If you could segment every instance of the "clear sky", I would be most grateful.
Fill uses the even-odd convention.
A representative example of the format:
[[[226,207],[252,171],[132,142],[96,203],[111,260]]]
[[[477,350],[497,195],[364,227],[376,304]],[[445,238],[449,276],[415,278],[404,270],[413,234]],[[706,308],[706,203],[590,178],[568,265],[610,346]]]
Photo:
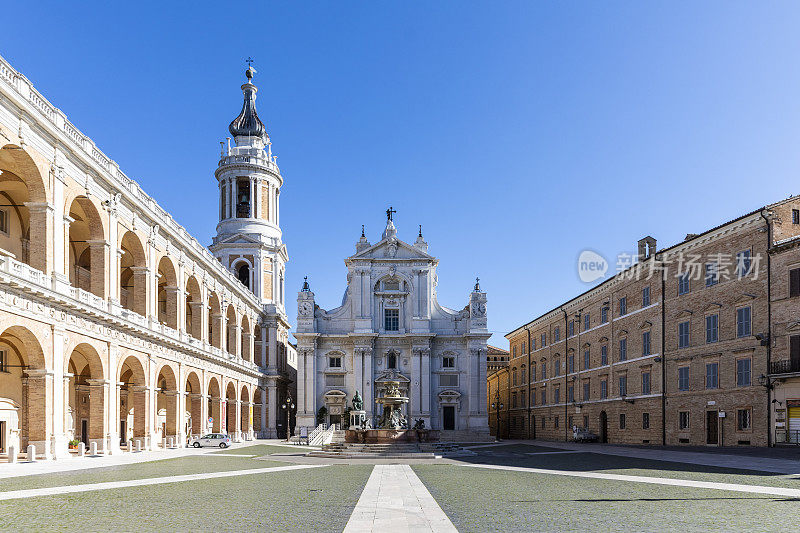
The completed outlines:
[[[245,57],[256,59],[259,113],[268,128],[285,182],[281,197],[281,222],[290,257],[287,267],[287,311],[294,322],[294,297],[306,274],[321,306],[338,307],[345,287],[344,258],[353,253],[363,223],[372,242],[379,240],[388,206],[393,205],[400,238],[413,242],[420,223],[431,252],[440,259],[438,296],[443,306],[462,308],[477,275],[488,294],[491,343],[507,348],[503,334],[588,288],[576,275],[576,257],[586,247],[610,257],[634,250],[637,239],[650,234],[664,247],[763,205],[800,192],[800,8],[798,4],[726,2],[238,2],[38,2],[4,4],[0,52],[203,244],[209,244],[217,222],[217,187],[213,174],[227,126],[240,110]]]

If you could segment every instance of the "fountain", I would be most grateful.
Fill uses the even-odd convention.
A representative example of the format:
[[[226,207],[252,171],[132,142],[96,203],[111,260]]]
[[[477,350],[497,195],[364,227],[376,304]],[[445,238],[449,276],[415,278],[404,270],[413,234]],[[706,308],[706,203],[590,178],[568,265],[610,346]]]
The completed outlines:
[[[387,381],[382,395],[375,399],[376,404],[381,405],[381,415],[376,429],[371,428],[369,422],[364,423],[364,416],[363,405],[360,395],[357,390],[353,400],[353,411],[351,411],[351,428],[345,432],[345,441],[351,443],[383,444],[397,442],[426,442],[439,440],[439,432],[431,430],[424,429],[424,424],[417,423],[413,429],[409,429],[407,418],[402,413],[402,406],[409,403],[409,398],[401,394],[399,381]]]

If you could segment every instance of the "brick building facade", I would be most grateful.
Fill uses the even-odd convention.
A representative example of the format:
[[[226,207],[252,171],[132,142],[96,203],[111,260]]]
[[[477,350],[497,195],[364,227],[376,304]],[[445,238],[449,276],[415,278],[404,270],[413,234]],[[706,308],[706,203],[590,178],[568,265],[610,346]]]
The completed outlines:
[[[509,367],[509,422],[511,437],[571,440],[573,427],[588,428],[603,441],[634,444],[761,445],[793,439],[789,430],[789,407],[800,435],[800,297],[800,250],[797,246],[800,230],[800,197],[792,197],[740,217],[660,251],[651,236],[639,241],[638,261],[617,275],[507,334],[512,352]]]
[[[509,391],[509,374],[508,370],[509,360],[509,352],[505,350],[489,345],[487,351],[487,411],[489,419],[490,434],[496,437],[508,438]]]

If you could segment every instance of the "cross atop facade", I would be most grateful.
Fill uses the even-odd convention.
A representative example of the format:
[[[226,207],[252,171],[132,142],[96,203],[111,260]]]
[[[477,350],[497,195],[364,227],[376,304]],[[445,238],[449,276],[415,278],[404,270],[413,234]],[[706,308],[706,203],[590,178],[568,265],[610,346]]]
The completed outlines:
[[[248,65],[248,67],[251,67],[254,60],[253,61],[252,57],[248,56],[248,57],[245,61]]]
[[[393,214],[397,212],[396,210],[392,210],[394,209],[390,206],[387,210],[386,212],[388,221],[393,221]]]

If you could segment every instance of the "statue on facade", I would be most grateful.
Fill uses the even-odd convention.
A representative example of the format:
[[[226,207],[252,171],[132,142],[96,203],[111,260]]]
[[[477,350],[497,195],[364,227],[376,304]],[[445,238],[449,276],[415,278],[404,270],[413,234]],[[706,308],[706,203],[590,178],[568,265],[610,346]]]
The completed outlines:
[[[363,409],[363,401],[358,390],[356,390],[352,400],[352,406],[354,411],[362,411]]]

